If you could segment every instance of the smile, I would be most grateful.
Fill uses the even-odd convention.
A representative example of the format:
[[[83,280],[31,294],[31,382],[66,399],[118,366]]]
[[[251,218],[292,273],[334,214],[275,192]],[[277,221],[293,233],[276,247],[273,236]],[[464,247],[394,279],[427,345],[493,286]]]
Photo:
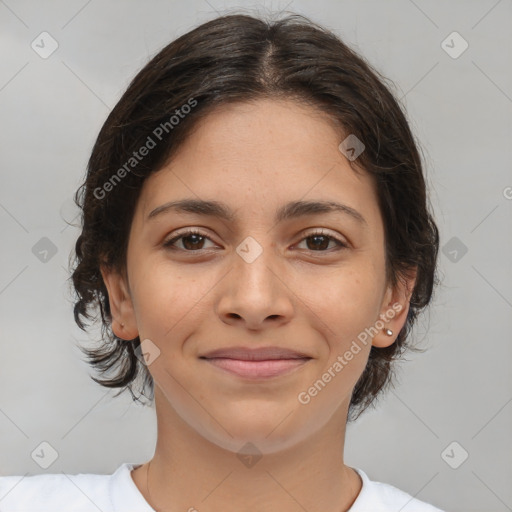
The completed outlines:
[[[222,370],[246,379],[266,379],[287,374],[307,363],[311,358],[302,353],[295,351],[278,347],[247,348],[243,347],[232,347],[234,348],[218,349],[199,358]]]
[[[262,360],[246,360],[223,358],[206,358],[207,362],[221,369],[245,378],[256,379],[262,379],[284,375],[301,366],[311,359],[309,358],[280,359]]]

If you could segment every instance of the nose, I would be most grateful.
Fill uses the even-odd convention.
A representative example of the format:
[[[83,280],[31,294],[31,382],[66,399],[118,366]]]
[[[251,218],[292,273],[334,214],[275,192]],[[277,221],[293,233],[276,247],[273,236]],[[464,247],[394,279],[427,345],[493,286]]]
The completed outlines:
[[[239,246],[238,251],[233,253],[233,265],[223,281],[217,306],[217,312],[222,321],[228,324],[241,325],[250,330],[259,330],[270,326],[274,327],[289,322],[293,315],[294,307],[293,292],[286,283],[286,271],[284,263],[269,245],[262,246],[254,242]],[[260,254],[253,260],[255,250]]]

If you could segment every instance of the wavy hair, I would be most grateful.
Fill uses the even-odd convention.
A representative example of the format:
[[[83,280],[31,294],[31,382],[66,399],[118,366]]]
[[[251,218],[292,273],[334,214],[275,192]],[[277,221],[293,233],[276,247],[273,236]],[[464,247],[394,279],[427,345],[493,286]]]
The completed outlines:
[[[74,319],[84,332],[88,321],[98,320],[97,309],[101,314],[101,340],[98,348],[79,347],[87,355],[87,361],[103,378],[90,377],[96,382],[109,388],[129,389],[135,401],[144,396],[154,400],[154,382],[146,366],[137,356],[139,337],[129,341],[118,338],[112,331],[108,293],[100,271],[100,262],[126,274],[126,253],[132,217],[144,181],[174,154],[199,121],[219,106],[235,102],[247,102],[261,98],[292,99],[314,107],[334,121],[342,133],[355,135],[365,143],[365,150],[352,166],[355,171],[369,173],[376,185],[379,207],[385,226],[386,278],[393,286],[415,269],[417,273],[406,322],[392,346],[381,348],[372,346],[367,364],[352,393],[348,421],[353,421],[393,382],[395,363],[406,350],[424,351],[411,345],[410,334],[418,314],[430,303],[437,280],[438,230],[430,212],[421,158],[403,110],[387,85],[393,84],[331,31],[298,14],[271,21],[244,14],[231,14],[208,21],[173,41],[158,52],[135,76],[101,128],[91,153],[84,182],[76,191],[75,200],[81,211],[81,232],[76,241],[71,279],[75,290]],[[198,104],[171,129],[161,131],[161,141],[127,173],[121,170],[159,125],[165,126],[193,98]],[[124,175],[103,197],[97,198],[116,173]],[[133,390],[138,380],[138,397]]]

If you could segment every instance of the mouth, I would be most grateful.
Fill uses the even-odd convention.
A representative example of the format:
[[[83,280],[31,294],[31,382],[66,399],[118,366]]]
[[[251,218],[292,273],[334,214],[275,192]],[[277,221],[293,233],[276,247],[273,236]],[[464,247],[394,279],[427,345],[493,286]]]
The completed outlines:
[[[199,358],[222,370],[246,379],[265,379],[285,375],[302,366],[312,358],[303,353],[277,347],[264,347],[255,349],[251,348],[237,347],[226,349],[219,349],[206,354]]]

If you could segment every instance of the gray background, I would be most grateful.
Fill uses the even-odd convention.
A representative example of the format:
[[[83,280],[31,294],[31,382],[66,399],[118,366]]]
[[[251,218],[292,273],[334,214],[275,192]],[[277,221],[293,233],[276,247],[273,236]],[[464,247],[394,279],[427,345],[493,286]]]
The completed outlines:
[[[0,280],[0,474],[83,473],[111,473],[123,462],[144,462],[153,455],[156,431],[154,409],[133,404],[128,391],[118,397],[90,380],[91,371],[74,345],[89,338],[74,325],[66,266],[79,229],[66,225],[78,214],[70,199],[82,178],[95,137],[107,115],[139,68],[166,43],[203,22],[241,7],[244,12],[287,11],[302,13],[335,31],[396,84],[396,94],[401,97],[413,129],[423,149],[431,198],[441,235],[440,270],[444,280],[431,309],[414,330],[421,346],[429,349],[423,354],[411,354],[401,367],[397,386],[347,430],[346,463],[366,470],[371,479],[386,482],[451,511],[512,511],[512,379],[510,368],[512,357],[512,174],[511,170],[512,56],[512,1],[299,1],[283,2],[159,1],[81,0],[48,2],[0,0],[0,138],[1,144],[0,223],[1,229]],[[44,59],[30,45],[45,30],[59,43],[56,52]],[[470,44],[467,50],[455,59],[448,55],[442,42],[455,30]],[[33,460],[42,442],[48,442],[59,456],[46,470]],[[461,40],[448,43],[454,52],[461,48]]]

